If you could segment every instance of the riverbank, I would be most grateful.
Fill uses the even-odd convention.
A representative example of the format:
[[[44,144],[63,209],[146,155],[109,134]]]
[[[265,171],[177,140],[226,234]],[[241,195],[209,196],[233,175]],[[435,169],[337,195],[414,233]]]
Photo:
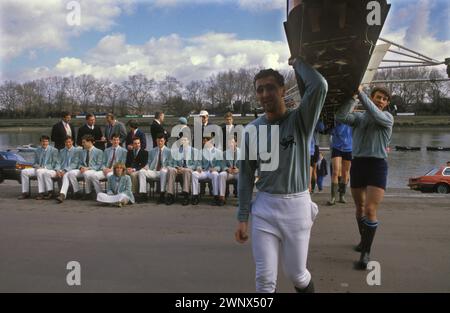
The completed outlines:
[[[395,116],[395,128],[424,128],[424,129],[436,127],[443,128],[450,128],[450,116]],[[0,119],[0,131],[17,131],[18,128],[26,129],[33,128],[49,128],[60,120],[59,118],[48,118],[32,119]],[[254,119],[254,117],[239,117],[234,118],[235,124],[240,124],[245,125]],[[141,127],[148,127],[152,122],[153,118],[133,118],[136,119]],[[178,118],[176,117],[167,116],[165,120],[165,126],[170,127],[177,124]],[[216,124],[221,125],[224,121],[222,116],[211,116],[209,120],[210,124]],[[85,123],[85,119],[78,119],[72,118],[72,124],[76,127],[80,127]],[[104,118],[97,118],[97,124],[101,126],[105,126],[106,122]],[[117,119],[125,123],[132,118],[120,117]],[[193,125],[194,119],[192,116],[188,121],[189,125]]]
[[[67,201],[60,205],[52,201],[16,200],[20,187],[16,182],[9,181],[0,185],[0,246],[4,252],[0,260],[0,292],[220,292],[254,292],[254,268],[250,244],[238,245],[233,237],[236,225],[236,200],[232,199],[225,207],[210,207],[206,198],[199,206],[157,205],[153,202],[119,208],[101,206],[92,201]],[[366,282],[367,272],[356,271],[351,267],[359,255],[351,249],[358,239],[351,196],[347,205],[326,206],[330,191],[327,187],[324,192],[312,196],[320,211],[312,231],[308,263],[317,292],[450,292],[450,251],[447,246],[450,241],[450,220],[449,195],[425,194],[404,189],[389,189],[379,211],[380,224],[371,256],[381,264],[381,286],[369,286]],[[69,261],[78,261],[81,266],[81,286],[69,287],[66,283],[66,266]],[[277,292],[293,292],[293,288],[280,268]]]

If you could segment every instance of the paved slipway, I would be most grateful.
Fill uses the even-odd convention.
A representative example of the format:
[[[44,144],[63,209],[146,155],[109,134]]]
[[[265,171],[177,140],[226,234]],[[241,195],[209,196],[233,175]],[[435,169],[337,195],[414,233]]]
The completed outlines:
[[[123,208],[101,206],[92,201],[66,201],[61,206],[52,201],[16,200],[20,185],[11,181],[0,184],[0,292],[254,292],[254,267],[249,243],[241,245],[234,241],[236,199],[231,199],[226,207],[213,207],[203,204],[193,207],[157,205],[153,203],[133,205]],[[369,286],[366,281],[367,272],[352,270],[353,263],[359,255],[352,251],[352,245],[357,243],[357,229],[352,204],[327,207],[328,191],[312,196],[319,205],[320,213],[313,228],[308,263],[318,292],[450,292],[450,195],[422,194],[404,189],[389,190],[379,212],[380,223],[372,254],[381,267],[381,286]],[[81,266],[81,286],[69,287],[66,282],[68,261],[78,261]],[[280,266],[278,292],[292,292],[293,288],[285,277]]]

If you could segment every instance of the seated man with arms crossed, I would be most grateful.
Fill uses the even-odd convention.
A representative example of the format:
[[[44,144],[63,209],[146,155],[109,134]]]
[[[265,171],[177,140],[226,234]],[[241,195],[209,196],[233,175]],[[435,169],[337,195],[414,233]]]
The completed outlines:
[[[156,137],[156,142],[157,146],[150,151],[149,154],[148,164],[144,168],[139,171],[139,188],[140,198],[146,198],[147,194],[147,178],[155,179],[159,178],[160,182],[160,197],[157,204],[165,202],[165,195],[166,181],[168,169],[172,162],[171,153],[170,149],[165,146],[165,133],[159,133]]]

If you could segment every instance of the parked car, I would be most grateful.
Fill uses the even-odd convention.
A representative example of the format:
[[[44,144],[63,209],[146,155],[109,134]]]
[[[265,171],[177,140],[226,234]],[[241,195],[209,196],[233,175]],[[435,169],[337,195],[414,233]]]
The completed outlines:
[[[450,166],[442,166],[437,168],[434,168],[427,173],[423,176],[418,177],[414,178],[410,178],[408,185],[411,189],[415,190],[419,190],[423,192],[435,192],[443,194],[450,193]]]
[[[20,155],[11,151],[0,151],[0,183],[7,179],[14,180],[21,182],[21,178],[20,174],[22,169],[28,168],[32,168],[32,163],[27,161]]]

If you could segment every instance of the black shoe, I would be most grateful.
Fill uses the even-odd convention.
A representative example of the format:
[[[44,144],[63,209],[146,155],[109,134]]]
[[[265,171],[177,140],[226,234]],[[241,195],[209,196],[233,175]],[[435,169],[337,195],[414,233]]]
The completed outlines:
[[[18,200],[22,200],[30,198],[30,197],[29,193],[22,193],[18,198]]]
[[[198,205],[199,203],[199,197],[197,194],[196,196],[192,196],[191,203],[193,205]]]
[[[35,198],[37,200],[44,200],[44,199],[46,196],[47,195],[43,193],[39,193]]]
[[[160,195],[159,200],[158,198],[157,204],[160,204],[165,203],[165,193],[161,192]]]
[[[51,200],[54,196],[53,192],[52,191],[50,192],[46,195],[44,196],[44,200]]]
[[[225,204],[225,198],[223,197],[218,197],[217,201],[217,205],[220,206],[224,206]]]
[[[61,193],[60,194],[56,199],[58,202],[59,203],[63,203],[65,199],[65,195]]]
[[[183,202],[182,200],[182,205],[185,206],[189,205],[190,201],[189,200],[189,195],[188,193],[184,193]]]
[[[143,203],[148,201],[148,195],[145,193],[139,193],[138,198],[139,200],[138,201],[139,203]]]
[[[314,285],[312,280],[310,280],[310,281],[307,287],[306,287],[302,289],[295,287],[294,287],[297,293],[315,293],[315,290]]]
[[[90,192],[92,193],[88,193],[84,194],[83,199],[84,200],[91,200],[92,198],[92,194],[94,193]]]
[[[74,193],[72,198],[76,200],[79,200],[84,199],[84,196],[82,191],[77,191],[79,192]]]
[[[166,198],[165,203],[167,205],[172,205],[175,201],[174,195],[170,194],[168,194]]]
[[[214,200],[209,203],[209,205],[214,206],[218,206],[219,204],[219,200],[218,196],[214,196]]]

